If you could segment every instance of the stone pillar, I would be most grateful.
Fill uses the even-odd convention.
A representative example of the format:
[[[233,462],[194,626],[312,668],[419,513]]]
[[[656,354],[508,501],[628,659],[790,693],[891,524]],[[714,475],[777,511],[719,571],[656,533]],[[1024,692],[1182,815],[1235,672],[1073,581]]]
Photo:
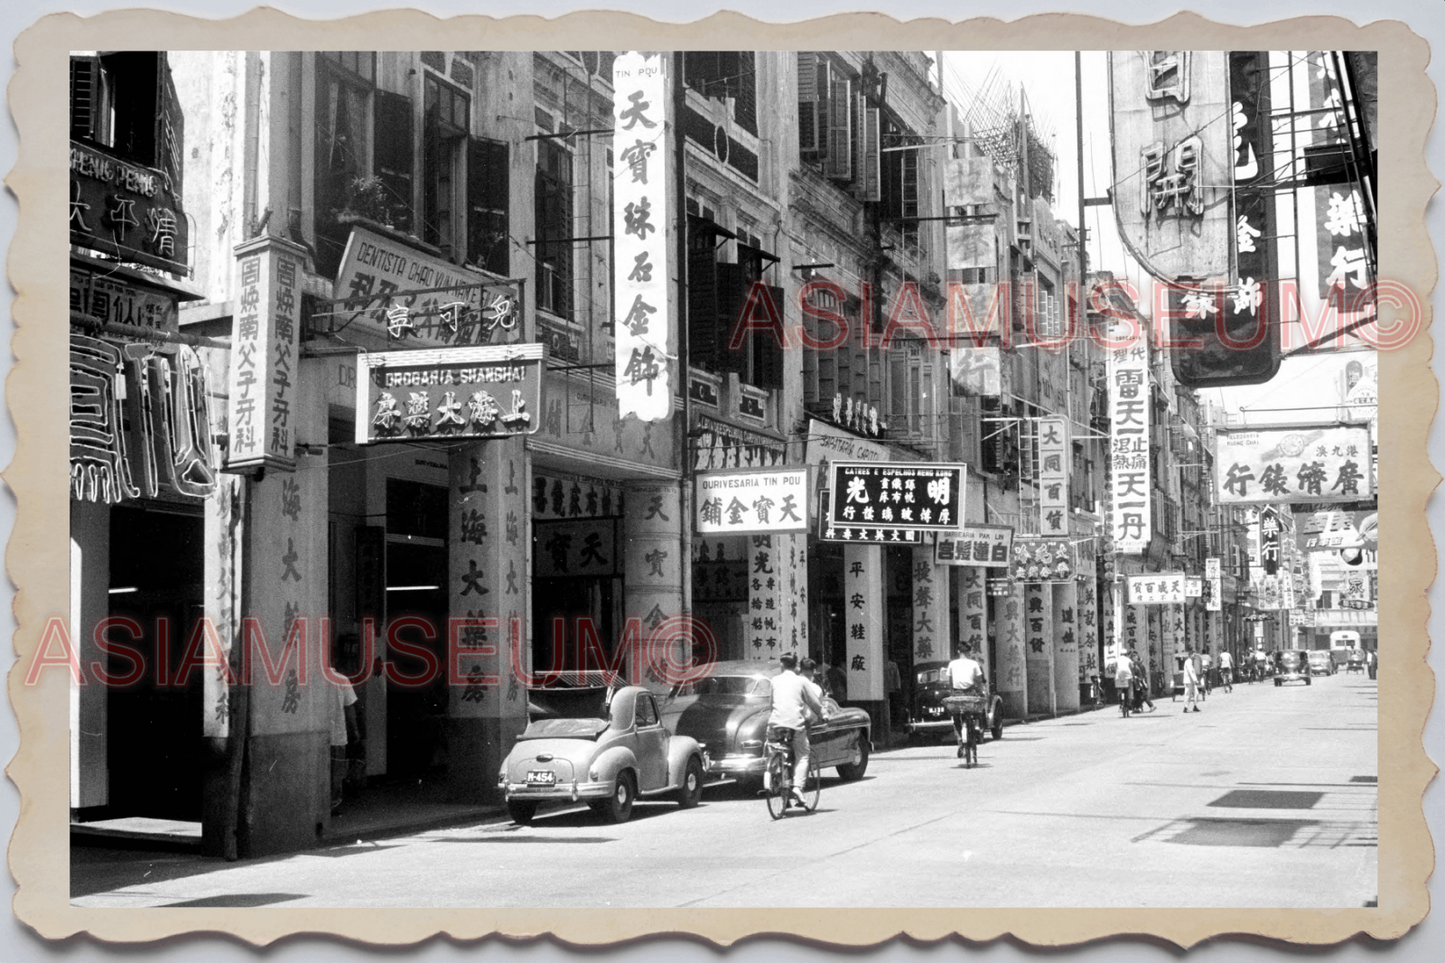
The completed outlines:
[[[204,612],[214,625],[225,663],[235,669],[240,651],[241,618],[246,480],[234,474],[219,474],[215,493],[205,501],[204,537],[205,545]],[[232,687],[220,665],[205,672],[202,699],[202,732],[207,755],[203,780],[202,819],[202,853],[213,856],[225,854],[223,831],[227,803],[235,789],[231,785],[226,747],[230,733]]]
[[[884,695],[884,649],[883,645],[885,605],[883,588],[884,560],[882,547],[877,545],[846,544],[844,548],[843,589],[846,632],[847,701],[854,704],[872,703],[871,715],[881,706]]]
[[[1090,572],[1077,586],[1077,610],[1076,625],[1078,660],[1078,680],[1081,685],[1088,685],[1094,676],[1102,676],[1102,669],[1098,660],[1098,609],[1096,584]]]
[[[747,612],[744,620],[745,658],[758,661],[774,660],[787,651],[801,658],[807,655],[807,615],[806,536],[772,534],[749,536],[747,546],[749,599]]]
[[[1101,676],[1108,671],[1109,665],[1117,660],[1121,646],[1123,625],[1121,598],[1122,586],[1116,582],[1106,582],[1104,594],[1101,599],[1103,606],[1103,615],[1104,663],[1101,667]]]
[[[443,672],[447,673],[447,795],[454,800],[485,800],[495,798],[499,767],[526,722],[526,693],[511,664],[511,646],[516,645],[521,668],[531,672],[528,599],[530,572],[524,453],[521,438],[472,442],[453,450],[449,461],[448,540],[449,625],[445,627]]]
[[[1147,607],[1133,604],[1123,604],[1123,600],[1127,598],[1127,588],[1121,585],[1118,611],[1121,618],[1119,629],[1119,653],[1138,651],[1141,660],[1150,673],[1152,686],[1152,657],[1149,651],[1147,613]]]
[[[954,641],[950,636],[951,614],[951,566],[935,564],[926,551],[915,549],[914,554],[914,574],[912,586],[912,652],[914,664],[922,662],[952,659]],[[899,699],[907,697],[904,691],[894,694]]]
[[[978,661],[983,668],[985,678],[990,678],[988,659],[987,634],[987,624],[986,575],[989,569],[973,566],[954,567],[955,589],[959,615],[959,636],[965,652]]]
[[[624,624],[640,618],[644,651],[629,655],[629,673],[642,679],[664,654],[647,650],[651,633],[666,620],[683,615],[683,571],[688,559],[681,546],[682,509],[678,485],[664,482],[630,483],[626,490],[626,506],[624,524],[625,595],[624,600]],[[687,640],[675,633],[669,633],[665,643],[671,647],[670,660],[686,664],[691,658]],[[754,578],[759,554],[767,550],[771,567],[771,550],[757,547],[749,540],[749,579]],[[643,659],[643,665],[635,666],[631,659]],[[750,648],[755,632],[748,636]]]
[[[1005,716],[1012,719],[1026,719],[1029,711],[1029,696],[1025,681],[1024,628],[1024,586],[1014,581],[1010,594],[1003,601],[1003,617],[997,648],[999,661],[998,684]]]
[[[1025,585],[1025,616],[1027,703],[1031,714],[1056,715],[1053,660],[1054,652],[1053,634],[1054,630],[1050,583],[1033,582]]]
[[[1077,712],[1080,705],[1079,674],[1079,616],[1077,582],[1071,581],[1053,585],[1054,669],[1054,688],[1057,713]]]
[[[80,686],[70,677],[70,808],[81,808],[105,805],[109,799],[107,687],[100,684],[91,664],[104,661],[95,642],[95,626],[110,613],[110,510],[107,504],[70,498],[70,627],[72,641],[86,686]],[[109,634],[119,642],[128,638],[121,630]],[[154,632],[154,626],[141,626],[144,632]],[[156,666],[144,667],[154,677]]]

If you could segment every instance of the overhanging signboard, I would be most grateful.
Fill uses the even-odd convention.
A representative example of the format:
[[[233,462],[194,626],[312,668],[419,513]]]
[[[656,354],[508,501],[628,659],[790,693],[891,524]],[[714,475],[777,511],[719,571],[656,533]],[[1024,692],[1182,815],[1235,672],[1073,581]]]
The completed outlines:
[[[1375,491],[1371,465],[1371,443],[1368,425],[1320,425],[1314,426],[1217,430],[1215,453],[1215,486],[1220,504],[1353,502],[1372,497]]]
[[[805,466],[788,469],[777,468],[723,472],[704,472],[696,477],[696,495],[697,515],[694,531],[700,535],[806,532],[808,516],[809,471]]]
[[[1341,549],[1358,549],[1377,550],[1378,511],[1320,511],[1297,517],[1298,533],[1303,539],[1303,550],[1311,552],[1320,552]]]
[[[1033,582],[1067,582],[1073,579],[1076,569],[1073,547],[1069,539],[1028,536],[1021,536],[1014,539],[1011,566],[1011,573],[1014,581]]]
[[[69,228],[70,243],[178,274],[188,275],[188,221],[182,207],[178,189],[166,172],[122,160],[97,147],[72,141],[69,154],[70,166]]]
[[[1150,376],[1147,336],[1138,333],[1128,345],[1109,350],[1107,367],[1110,426],[1110,532],[1116,551],[1125,554],[1137,554],[1145,552],[1152,538],[1150,463]],[[1127,327],[1115,320],[1109,335],[1123,343],[1127,338]]]
[[[986,567],[1008,569],[1013,537],[1013,528],[1006,526],[969,525],[951,534],[937,534],[934,558],[938,564]]]
[[[1210,557],[1205,560],[1205,575],[1204,596],[1207,611],[1221,611],[1222,589],[1222,560],[1218,557]]]
[[[955,533],[963,516],[966,465],[958,464],[913,464],[834,462],[830,464],[830,489],[834,494],[828,517],[828,525],[839,528],[863,526],[872,528]]]
[[[497,280],[413,248],[377,232],[358,226],[352,228],[333,289],[334,299],[314,316],[327,322],[328,330],[370,334],[391,343],[403,342],[420,346],[477,345],[517,341],[523,333],[520,321],[524,296],[523,279]]]
[[[855,525],[847,526],[834,526],[829,522],[831,493],[825,489],[820,496],[819,521],[819,530],[818,537],[820,541],[845,543],[850,542],[885,542],[901,544],[922,544],[922,532],[916,529],[887,529]]]
[[[1186,599],[1186,575],[1181,572],[1174,573],[1156,573],[1128,576],[1129,604],[1164,604],[1183,603]]]
[[[358,444],[394,441],[486,439],[533,433],[539,428],[545,347],[537,343],[414,351],[364,353],[358,356],[356,438]]]

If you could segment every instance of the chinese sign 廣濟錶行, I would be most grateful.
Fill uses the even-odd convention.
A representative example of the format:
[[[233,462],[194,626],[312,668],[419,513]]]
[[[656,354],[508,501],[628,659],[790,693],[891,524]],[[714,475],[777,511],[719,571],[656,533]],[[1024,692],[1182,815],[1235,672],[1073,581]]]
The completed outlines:
[[[1069,421],[1059,415],[1040,418],[1037,423],[1038,471],[1040,524],[1039,531],[1043,536],[1064,536],[1068,534],[1070,501],[1069,482],[1071,451]]]
[[[1257,428],[1242,430],[1221,429],[1216,433],[1215,454],[1216,493],[1221,504],[1276,502],[1300,503],[1361,501],[1373,497],[1372,446],[1368,426],[1323,425],[1303,427]]]
[[[619,161],[613,180],[614,254],[616,389],[620,417],[634,414],[642,421],[658,421],[671,416],[673,396],[670,376],[672,325],[668,286],[674,274],[670,267],[672,226],[668,197],[668,61],[664,53],[629,51],[618,56],[613,67],[614,107],[613,147]]]
[[[538,429],[546,346],[539,343],[524,344],[411,351],[363,353],[358,357],[356,443],[431,439],[491,438],[533,433]]]
[[[940,564],[1005,568],[1009,566],[1013,532],[1010,526],[967,525],[954,534],[939,534],[936,541],[935,560]]]
[[[962,522],[966,469],[963,465],[835,462],[830,465],[831,499],[827,525],[838,528],[861,526],[871,528],[953,532]]]
[[[1150,463],[1150,412],[1151,384],[1146,333],[1138,332],[1128,344],[1122,323],[1115,322],[1111,335],[1119,345],[1108,352],[1108,398],[1110,421],[1110,502],[1111,535],[1116,552],[1134,555],[1145,551],[1152,537],[1151,504],[1152,493]]]
[[[807,531],[808,521],[809,471],[805,468],[701,473],[696,478],[697,517],[694,531],[701,535]]]
[[[1128,577],[1129,605],[1182,603],[1186,601],[1186,577],[1184,573],[1175,572],[1134,575]]]

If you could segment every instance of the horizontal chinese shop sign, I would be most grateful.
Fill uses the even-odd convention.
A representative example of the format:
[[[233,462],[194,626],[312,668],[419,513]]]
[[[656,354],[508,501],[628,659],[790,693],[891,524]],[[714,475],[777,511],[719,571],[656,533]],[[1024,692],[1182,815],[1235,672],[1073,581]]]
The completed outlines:
[[[834,462],[829,465],[830,489],[834,494],[827,519],[828,526],[837,528],[863,526],[871,528],[943,532],[954,533],[962,522],[966,468],[963,464],[913,464]]]
[[[321,304],[313,318],[331,332],[366,333],[392,343],[403,342],[420,346],[473,345],[513,342],[522,336],[521,318],[524,280],[499,280],[420,251],[366,228],[353,226],[333,289],[333,301]]]
[[[358,358],[356,440],[358,444],[393,441],[481,439],[533,433],[538,428],[545,356],[544,345],[530,343],[504,346],[470,347],[415,351],[362,353]]]
[[[764,469],[701,473],[696,478],[697,518],[694,532],[700,535],[800,532],[807,531],[809,472],[806,466],[788,469]]]
[[[617,519],[597,518],[560,521],[535,521],[534,526],[534,576],[540,578],[593,577],[611,577],[620,574],[620,552],[618,548]]]
[[[1183,603],[1186,599],[1186,574],[1181,573],[1153,573],[1128,576],[1129,604],[1158,604]]]
[[[1035,582],[1064,582],[1072,580],[1075,574],[1075,568],[1073,547],[1068,539],[1051,538],[1034,536],[1021,536],[1014,539],[1010,568],[1012,576],[1016,581]]]
[[[922,544],[922,532],[918,530],[885,529],[862,526],[835,526],[829,523],[831,492],[825,489],[820,493],[818,518],[819,522],[819,540],[827,542],[888,542],[902,544]]]
[[[940,564],[1002,568],[1008,568],[1013,532],[1012,527],[971,525],[948,535],[941,534],[937,536],[935,552],[936,562]]]
[[[189,274],[187,263],[188,247],[188,223],[170,177],[162,171],[124,161],[92,146],[70,142],[69,242],[80,247],[101,251],[127,260],[183,275]]]
[[[1378,511],[1326,511],[1314,512],[1297,518],[1298,534],[1306,551],[1329,551],[1339,549],[1358,549],[1377,550],[1378,528]]]
[[[1216,490],[1221,504],[1276,502],[1352,502],[1374,495],[1374,480],[1371,473],[1371,441],[1367,425],[1323,425],[1217,431],[1215,455]]]

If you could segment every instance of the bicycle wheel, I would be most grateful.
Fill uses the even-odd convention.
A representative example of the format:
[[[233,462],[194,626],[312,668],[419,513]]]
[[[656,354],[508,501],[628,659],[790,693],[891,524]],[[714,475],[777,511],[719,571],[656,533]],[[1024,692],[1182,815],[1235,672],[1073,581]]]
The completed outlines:
[[[808,769],[802,794],[803,800],[803,806],[806,812],[811,813],[815,811],[820,800],[821,784],[821,773],[816,752],[810,752]]]
[[[980,727],[977,717],[971,714],[967,717],[966,730],[967,745],[966,754],[966,765],[971,768],[978,763],[978,746],[981,739]]]
[[[781,818],[786,810],[789,790],[789,783],[783,758],[780,753],[772,753],[769,759],[764,777],[764,791],[770,816],[774,820]]]

